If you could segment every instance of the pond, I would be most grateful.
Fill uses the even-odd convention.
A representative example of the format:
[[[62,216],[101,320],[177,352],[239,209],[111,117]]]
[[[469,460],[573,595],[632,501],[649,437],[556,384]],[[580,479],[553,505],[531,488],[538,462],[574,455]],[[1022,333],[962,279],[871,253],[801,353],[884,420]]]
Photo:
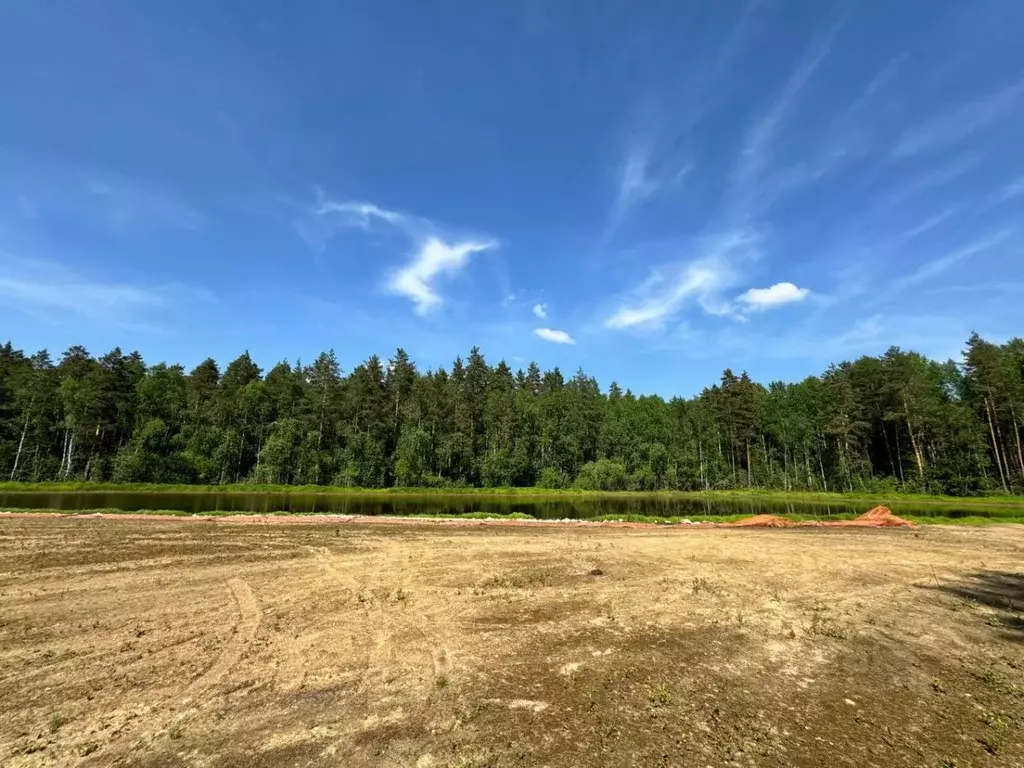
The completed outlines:
[[[701,515],[796,514],[826,517],[843,514],[861,514],[871,504],[839,500],[835,503],[782,502],[757,500],[703,499],[661,496],[611,497],[556,497],[545,499],[459,494],[446,495],[430,494],[377,495],[353,493],[328,493],[109,491],[0,491],[0,508],[22,508],[72,510],[115,509],[124,511],[173,510],[187,513],[224,512],[268,513],[277,512],[360,515],[412,515],[455,514],[480,512],[498,515],[522,513],[541,519],[583,519],[611,515],[697,516]],[[992,517],[1020,515],[1019,509],[986,509],[971,505],[958,506],[891,503],[890,507],[898,514],[953,517],[975,516]]]

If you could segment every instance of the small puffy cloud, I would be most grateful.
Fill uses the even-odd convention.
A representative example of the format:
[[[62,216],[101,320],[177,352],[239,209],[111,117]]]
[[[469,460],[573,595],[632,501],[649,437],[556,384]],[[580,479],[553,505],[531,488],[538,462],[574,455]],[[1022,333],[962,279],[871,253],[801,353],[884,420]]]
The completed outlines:
[[[393,274],[388,283],[388,288],[395,294],[406,296],[414,302],[416,313],[423,315],[442,303],[442,299],[433,286],[436,279],[446,274],[456,273],[467,264],[471,255],[494,248],[497,244],[493,241],[467,241],[452,243],[447,243],[435,236],[430,236],[422,243],[410,262]]]
[[[535,316],[541,319],[545,319],[547,316],[547,303],[538,303],[533,306],[532,311]]]
[[[798,287],[790,282],[779,282],[767,288],[753,288],[738,297],[737,301],[750,310],[755,311],[772,309],[786,304],[799,302],[806,298],[811,292],[807,289]]]
[[[573,345],[577,342],[566,332],[562,330],[543,328],[539,328],[534,330],[534,334],[542,339],[553,343]]]

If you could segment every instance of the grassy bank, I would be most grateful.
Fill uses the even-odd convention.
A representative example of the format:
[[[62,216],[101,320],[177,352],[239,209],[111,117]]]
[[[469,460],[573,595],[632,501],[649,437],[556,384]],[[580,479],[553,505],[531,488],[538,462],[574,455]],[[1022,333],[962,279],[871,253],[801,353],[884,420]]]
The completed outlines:
[[[243,484],[221,485],[129,484],[80,482],[25,483],[0,482],[0,492],[88,492],[249,494],[254,493],[340,495],[371,498],[394,496],[409,497],[464,497],[507,498],[525,501],[555,501],[563,499],[697,500],[706,501],[761,502],[783,504],[883,504],[932,505],[960,508],[1021,509],[1024,514],[1024,496],[997,495],[972,497],[955,497],[915,493],[865,492],[844,493],[788,491],[754,489],[702,491],[591,491],[576,489],[545,489],[532,487],[482,488],[468,487],[434,488],[409,487],[374,489],[308,485],[302,486]]]
[[[97,515],[128,515],[137,514],[176,517],[228,517],[245,516],[298,517],[331,517],[331,513],[296,513],[284,511],[257,513],[242,511],[210,511],[197,514],[179,510],[148,509],[144,510],[124,510],[112,508],[102,508],[78,510],[64,510],[48,508],[0,508],[0,513],[35,514],[54,514],[67,517]],[[666,516],[632,514],[610,514],[580,519],[592,522],[628,522],[670,526],[690,523],[709,522],[718,523],[735,522],[752,516],[748,514]],[[901,515],[906,519],[922,525],[944,525],[971,526],[1005,524],[1024,524],[1024,512],[1020,515],[948,517],[937,515]],[[522,512],[505,514],[486,512],[405,514],[400,517],[434,520],[545,520]],[[851,520],[858,516],[854,512],[825,515],[801,514],[784,514],[779,516],[792,521],[826,521]]]

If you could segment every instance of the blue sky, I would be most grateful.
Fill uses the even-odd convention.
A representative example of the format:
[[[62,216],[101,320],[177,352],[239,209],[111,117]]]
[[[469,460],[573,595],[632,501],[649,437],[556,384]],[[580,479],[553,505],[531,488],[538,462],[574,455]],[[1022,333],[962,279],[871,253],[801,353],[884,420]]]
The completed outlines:
[[[373,352],[387,357],[400,345],[424,368],[445,365],[476,343],[491,361],[577,368],[642,392],[693,395],[729,366],[762,380],[802,378],[837,360],[882,352],[892,343],[942,358],[957,355],[971,330],[1000,341],[1024,331],[1024,47],[1024,4],[1016,0],[867,2],[610,2],[261,2],[85,3],[14,0],[0,7],[0,336],[24,348],[139,349],[149,361],[228,361],[247,348],[263,367],[333,347],[347,370]]]

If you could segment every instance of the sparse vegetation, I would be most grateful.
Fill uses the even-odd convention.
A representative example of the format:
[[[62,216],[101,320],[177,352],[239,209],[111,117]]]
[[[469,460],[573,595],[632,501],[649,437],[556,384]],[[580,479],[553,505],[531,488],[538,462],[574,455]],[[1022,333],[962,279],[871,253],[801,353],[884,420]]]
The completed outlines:
[[[973,573],[1019,573],[1019,534],[1011,530],[933,531],[917,539],[905,531],[719,530],[669,536],[617,528],[561,529],[316,524],[54,519],[6,518],[0,544],[6,644],[0,663],[0,701],[29,703],[0,709],[0,753],[24,762],[71,763],[92,752],[102,764],[178,762],[355,765],[389,760],[396,765],[574,768],[584,754],[608,765],[686,765],[693,743],[707,749],[698,764],[782,762],[796,766],[825,765],[837,752],[883,755],[892,766],[936,765],[939,757],[967,765],[1024,763],[1024,740],[1017,717],[1024,666],[1011,613],[999,629],[985,626],[982,612],[1004,604],[983,589],[1017,584],[1011,577],[976,580]],[[978,611],[950,611],[944,594],[980,605]],[[978,647],[971,660],[944,653],[939,636],[958,649]],[[45,724],[56,714],[73,716],[73,723],[50,735]],[[937,579],[931,565],[946,557]]]
[[[648,693],[648,700],[653,707],[665,707],[672,703],[673,698],[670,690],[667,684],[663,682],[652,688]]]

